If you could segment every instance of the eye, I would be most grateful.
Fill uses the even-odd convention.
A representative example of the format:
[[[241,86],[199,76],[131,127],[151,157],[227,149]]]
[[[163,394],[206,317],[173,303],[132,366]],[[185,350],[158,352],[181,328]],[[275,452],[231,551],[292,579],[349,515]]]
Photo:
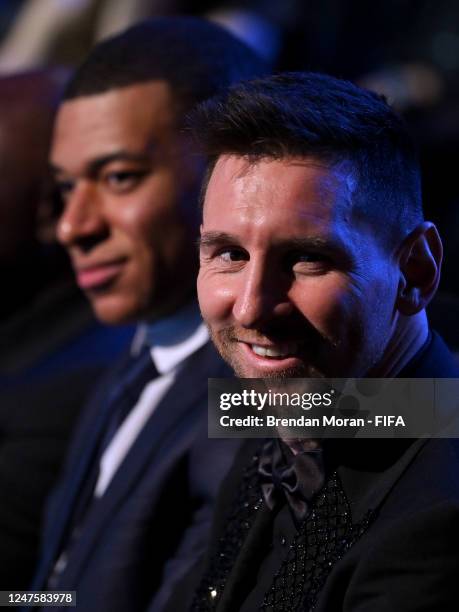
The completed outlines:
[[[218,259],[226,264],[230,264],[234,262],[244,261],[248,259],[247,255],[242,249],[232,248],[227,248],[220,251],[217,255]]]
[[[125,193],[130,191],[137,187],[140,184],[147,173],[145,170],[122,170],[116,171],[107,172],[104,176],[104,182],[110,189],[112,191],[116,193]]]
[[[208,265],[227,271],[233,271],[239,269],[243,262],[249,259],[248,253],[242,248],[235,246],[211,246],[207,244],[200,244],[200,254],[201,264]]]

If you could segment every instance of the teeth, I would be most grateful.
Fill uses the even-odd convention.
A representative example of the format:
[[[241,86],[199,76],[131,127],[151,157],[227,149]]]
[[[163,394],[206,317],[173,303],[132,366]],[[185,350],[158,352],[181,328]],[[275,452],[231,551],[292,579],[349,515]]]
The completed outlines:
[[[297,343],[285,343],[280,345],[274,346],[269,348],[254,344],[251,345],[253,352],[258,355],[264,357],[285,357],[293,354],[297,352]]]

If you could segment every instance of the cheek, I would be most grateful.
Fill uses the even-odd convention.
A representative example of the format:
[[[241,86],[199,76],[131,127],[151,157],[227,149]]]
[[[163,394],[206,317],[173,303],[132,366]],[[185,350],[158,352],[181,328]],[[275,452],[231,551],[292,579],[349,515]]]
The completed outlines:
[[[124,197],[124,201],[115,202],[115,208],[120,211],[120,218],[126,229],[131,234],[145,237],[153,235],[163,235],[172,223],[176,222],[178,215],[178,204],[180,197],[177,187],[177,181],[168,168],[161,168],[152,174],[134,190]]]
[[[125,232],[128,235],[134,240],[139,240],[143,242],[151,242],[152,237],[160,235],[163,224],[167,221],[166,213],[156,209],[154,200],[137,198],[131,205],[127,204],[124,209],[120,221]]]
[[[296,286],[291,298],[307,321],[323,336],[335,342],[341,340],[350,333],[356,333],[360,327],[364,311],[363,301],[359,291],[350,285],[349,280],[342,276],[333,274],[308,279]]]
[[[174,251],[177,247],[177,242],[183,232],[172,206],[166,207],[160,206],[157,200],[149,194],[138,194],[129,202],[123,203],[123,209],[117,219],[117,226],[119,233],[124,235],[125,240],[129,241],[132,252],[139,257],[148,258],[156,258],[160,253],[162,258],[167,255],[169,251]]]
[[[376,336],[387,334],[394,318],[393,302],[396,291],[388,273],[385,277],[375,276],[358,283],[348,277],[337,275],[328,275],[311,281],[307,291],[303,291],[303,296],[301,309],[303,314],[308,320],[319,332],[332,341],[356,346],[368,341]]]
[[[211,323],[223,322],[231,316],[232,309],[234,302],[234,291],[228,286],[221,282],[221,277],[214,275],[209,271],[201,268],[199,272],[197,282],[198,298],[202,315],[206,322]]]

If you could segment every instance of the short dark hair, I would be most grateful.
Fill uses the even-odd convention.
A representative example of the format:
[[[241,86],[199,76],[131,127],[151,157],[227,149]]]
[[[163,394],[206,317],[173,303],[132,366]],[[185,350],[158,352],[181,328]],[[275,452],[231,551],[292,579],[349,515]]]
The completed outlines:
[[[255,160],[259,158],[314,157],[331,164],[351,160],[358,183],[353,205],[379,227],[383,238],[401,239],[423,220],[419,163],[415,146],[404,122],[382,97],[346,81],[322,74],[305,72],[280,74],[235,85],[222,95],[201,104],[190,117],[189,124],[195,139],[209,158],[208,179],[219,156],[225,154],[235,154]]]
[[[152,19],[141,22],[123,32],[97,44],[72,78],[64,94],[64,101],[79,97],[99,94],[110,90],[129,86],[139,83],[160,80],[166,81],[171,88],[180,110],[187,111],[195,104],[212,96],[224,88],[240,80],[259,76],[268,73],[264,63],[250,48],[222,27],[202,19],[181,16]]]

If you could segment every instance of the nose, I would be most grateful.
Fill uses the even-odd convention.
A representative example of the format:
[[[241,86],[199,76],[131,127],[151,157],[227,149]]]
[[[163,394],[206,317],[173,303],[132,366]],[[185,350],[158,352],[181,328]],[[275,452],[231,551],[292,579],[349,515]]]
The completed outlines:
[[[240,283],[233,307],[233,317],[244,328],[255,328],[259,329],[292,313],[294,309],[294,305],[290,300],[288,295],[289,281],[285,278],[280,270],[278,271],[267,263],[259,262],[250,262],[241,274]]]
[[[57,238],[64,246],[68,247],[77,244],[84,245],[99,239],[106,231],[106,225],[104,220],[103,213],[97,194],[96,187],[85,181],[81,181],[76,184],[66,198],[64,210],[59,219],[57,226]]]

